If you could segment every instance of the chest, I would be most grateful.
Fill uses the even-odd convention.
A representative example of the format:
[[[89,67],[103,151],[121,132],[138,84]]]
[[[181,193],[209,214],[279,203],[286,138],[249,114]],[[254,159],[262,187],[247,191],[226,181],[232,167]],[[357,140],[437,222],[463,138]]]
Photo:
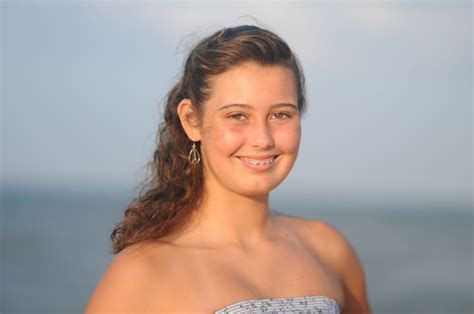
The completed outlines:
[[[198,258],[193,261],[191,280],[188,286],[194,292],[188,295],[187,299],[191,308],[201,307],[206,312],[242,300],[317,295],[326,296],[336,300],[341,305],[343,298],[343,291],[341,283],[337,275],[316,255],[304,248],[298,247],[275,247],[271,250],[246,254],[241,254],[229,252],[223,255],[207,256],[202,258]]]

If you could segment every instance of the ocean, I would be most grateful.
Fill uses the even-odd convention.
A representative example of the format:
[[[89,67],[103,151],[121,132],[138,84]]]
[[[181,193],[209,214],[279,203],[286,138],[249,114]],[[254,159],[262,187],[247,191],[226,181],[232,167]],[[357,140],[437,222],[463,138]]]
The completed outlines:
[[[323,219],[344,233],[357,251],[365,269],[370,305],[374,313],[473,313],[473,288],[474,284],[473,265],[473,208],[463,208],[398,205],[389,204],[366,207],[350,203],[303,201],[298,204],[298,210],[287,212],[288,205],[281,201],[272,202],[272,208],[284,211],[290,214]],[[0,313],[81,313],[90,294],[112,258],[109,236],[115,222],[119,220],[125,207],[131,198],[130,193],[122,191],[86,191],[49,189],[45,187],[39,190],[4,189],[2,193],[1,229],[1,286]]]

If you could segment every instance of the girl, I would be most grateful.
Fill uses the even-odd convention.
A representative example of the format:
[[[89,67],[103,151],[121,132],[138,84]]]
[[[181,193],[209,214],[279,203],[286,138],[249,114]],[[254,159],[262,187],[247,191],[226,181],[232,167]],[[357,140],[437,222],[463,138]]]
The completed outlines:
[[[205,312],[209,313],[260,312],[369,313],[363,269],[357,256],[346,239],[337,230],[320,220],[308,220],[283,214],[269,208],[269,193],[286,178],[297,157],[301,134],[301,118],[306,106],[303,72],[295,56],[285,42],[275,34],[255,26],[241,26],[223,29],[199,42],[190,52],[181,78],[168,94],[163,121],[159,130],[159,141],[152,164],[153,173],[144,193],[130,204],[121,223],[117,225],[112,235],[114,252],[118,254],[98,284],[86,308],[86,313],[111,312]]]

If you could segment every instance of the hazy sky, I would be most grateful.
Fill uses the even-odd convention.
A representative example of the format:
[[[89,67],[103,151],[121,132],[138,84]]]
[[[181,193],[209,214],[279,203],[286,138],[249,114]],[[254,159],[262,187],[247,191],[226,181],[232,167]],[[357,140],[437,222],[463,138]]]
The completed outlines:
[[[182,2],[178,3],[85,1],[1,1],[2,180],[4,184],[90,186],[96,187],[135,186],[143,176],[143,167],[153,151],[155,132],[160,119],[160,102],[180,71],[186,49],[198,39],[222,27],[254,22],[245,15],[252,16],[287,40],[301,60],[307,79],[309,110],[303,121],[303,138],[299,158],[293,172],[278,190],[279,195],[326,196],[351,199],[443,203],[467,206],[472,200],[472,5],[471,1],[337,2],[277,2],[273,3],[235,2],[225,5],[219,2]]]

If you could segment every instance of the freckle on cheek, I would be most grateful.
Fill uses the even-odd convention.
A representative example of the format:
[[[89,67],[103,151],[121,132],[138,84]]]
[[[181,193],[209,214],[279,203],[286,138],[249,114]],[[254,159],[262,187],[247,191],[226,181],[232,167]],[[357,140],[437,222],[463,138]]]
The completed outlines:
[[[237,136],[241,136],[242,134],[242,130],[238,127],[225,127],[227,128],[219,127],[205,127],[203,133],[203,135],[209,139],[216,140],[224,140],[233,138]]]
[[[203,130],[203,135],[207,137],[212,137],[213,131],[213,127],[205,127]]]
[[[212,141],[219,140],[221,137],[222,139],[222,131],[217,128],[213,127],[209,127],[205,128],[203,133],[204,137],[208,139],[209,140],[214,140]]]

